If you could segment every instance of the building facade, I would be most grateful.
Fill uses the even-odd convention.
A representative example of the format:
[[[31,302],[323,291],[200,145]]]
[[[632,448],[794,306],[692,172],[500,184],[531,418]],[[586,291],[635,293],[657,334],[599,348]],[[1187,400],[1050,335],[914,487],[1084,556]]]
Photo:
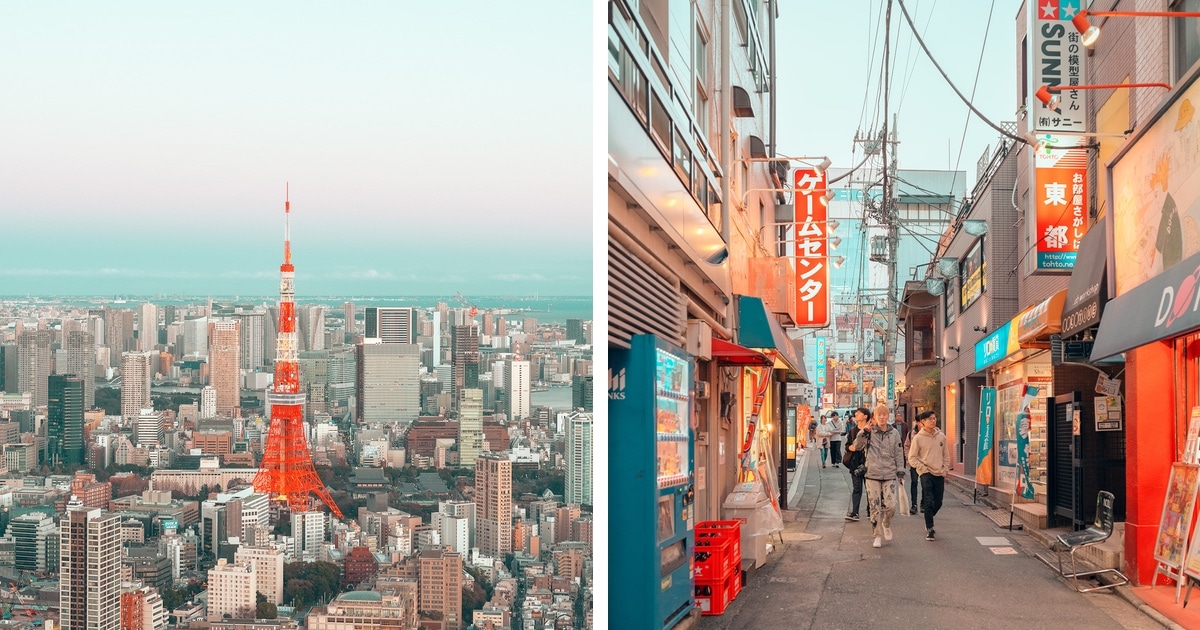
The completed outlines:
[[[209,354],[210,384],[214,387],[216,395],[216,414],[232,417],[239,415],[241,384],[241,321],[229,319],[217,319],[209,322],[208,334],[209,338]]]
[[[99,509],[70,506],[61,522],[59,537],[60,560],[59,564],[60,622],[63,630],[118,630],[120,626],[120,586],[121,566],[120,517]]]
[[[480,456],[476,461],[475,487],[476,517],[478,526],[477,543],[482,553],[496,557],[502,557],[512,552],[513,509],[512,504],[512,462],[504,456],[489,453]]]

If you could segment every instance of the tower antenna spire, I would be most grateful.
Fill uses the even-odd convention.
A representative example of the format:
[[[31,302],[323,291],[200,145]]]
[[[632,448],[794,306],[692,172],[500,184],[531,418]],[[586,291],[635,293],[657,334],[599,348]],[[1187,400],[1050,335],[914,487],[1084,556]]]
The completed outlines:
[[[290,236],[290,182],[285,182],[285,232],[284,255],[284,264],[291,263]]]

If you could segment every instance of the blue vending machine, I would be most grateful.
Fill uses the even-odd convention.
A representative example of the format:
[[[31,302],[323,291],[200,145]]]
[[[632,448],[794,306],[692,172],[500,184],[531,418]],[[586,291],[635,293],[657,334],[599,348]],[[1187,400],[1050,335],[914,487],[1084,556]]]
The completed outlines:
[[[671,628],[688,614],[695,604],[691,570],[694,540],[693,487],[693,448],[691,420],[692,360],[689,354],[652,335],[634,335],[630,350],[610,349],[609,404],[610,425],[609,438],[609,541],[610,626],[616,628]]]

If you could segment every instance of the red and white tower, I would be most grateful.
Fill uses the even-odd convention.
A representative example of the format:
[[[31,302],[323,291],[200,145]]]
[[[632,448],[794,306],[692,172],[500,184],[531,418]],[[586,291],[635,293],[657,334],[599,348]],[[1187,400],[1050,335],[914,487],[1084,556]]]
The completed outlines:
[[[285,195],[285,227],[284,260],[280,268],[281,273],[274,383],[268,397],[271,413],[269,431],[260,468],[253,481],[254,491],[268,494],[273,501],[286,502],[292,512],[309,511],[309,493],[314,493],[338,518],[343,516],[315,471],[305,437],[303,422],[303,405],[306,398],[301,391],[298,358],[297,322],[294,299],[294,267],[291,261],[290,238],[290,202]]]

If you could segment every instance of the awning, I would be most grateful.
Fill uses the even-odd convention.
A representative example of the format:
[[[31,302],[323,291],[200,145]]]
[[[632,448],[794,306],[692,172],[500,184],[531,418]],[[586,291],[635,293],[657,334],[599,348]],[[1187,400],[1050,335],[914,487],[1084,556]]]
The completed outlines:
[[[776,359],[775,367],[788,370],[787,380],[797,382],[809,382],[801,356],[792,340],[787,336],[777,319],[768,314],[761,298],[749,296],[735,295],[737,310],[737,341],[740,345],[750,348],[769,351],[763,353]]]
[[[762,353],[713,336],[712,341],[712,358],[722,364],[769,366],[773,365],[773,360],[767,357]]]
[[[1019,344],[1023,346],[1043,341],[1049,342],[1049,336],[1059,332],[1061,328],[1063,306],[1066,299],[1067,290],[1060,290],[1049,298],[1021,313],[1018,318]]]
[[[1095,223],[1082,240],[1078,250],[1074,269],[1069,281],[1062,319],[1062,338],[1069,338],[1100,322],[1107,296],[1106,270],[1107,252],[1105,229],[1105,219],[1103,217]]]
[[[1105,308],[1091,356],[1093,363],[1134,348],[1160,340],[1176,337],[1200,327],[1200,303],[1197,299],[1198,279],[1200,275],[1200,252],[1174,265],[1125,293],[1109,301]]]

